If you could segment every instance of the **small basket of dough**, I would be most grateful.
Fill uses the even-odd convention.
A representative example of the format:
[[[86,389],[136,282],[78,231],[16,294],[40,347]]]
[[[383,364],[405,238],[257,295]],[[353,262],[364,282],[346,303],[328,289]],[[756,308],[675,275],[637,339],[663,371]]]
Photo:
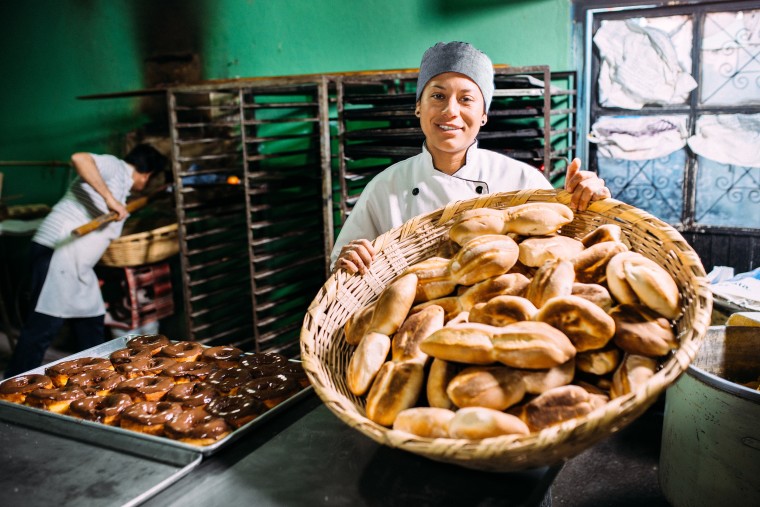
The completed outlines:
[[[495,194],[456,203],[413,219],[374,240],[378,255],[366,275],[333,274],[319,291],[305,317],[301,333],[302,362],[315,390],[327,407],[343,421],[379,443],[441,461],[481,470],[513,471],[555,464],[574,456],[629,423],[646,411],[693,360],[709,325],[713,298],[699,257],[675,229],[646,212],[613,199],[593,202],[586,211],[572,213],[568,192],[555,190],[533,190]]]
[[[129,267],[159,262],[179,253],[178,228],[177,222],[166,225],[162,225],[149,230],[138,232],[125,231],[123,235],[112,242],[104,253],[99,262],[105,266],[116,267]]]

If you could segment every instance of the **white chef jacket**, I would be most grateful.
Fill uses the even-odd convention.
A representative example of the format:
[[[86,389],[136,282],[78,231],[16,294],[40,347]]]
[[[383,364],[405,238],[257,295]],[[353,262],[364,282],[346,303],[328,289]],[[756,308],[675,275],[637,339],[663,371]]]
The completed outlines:
[[[331,254],[331,267],[335,263],[343,246],[353,240],[362,238],[371,240],[416,216],[434,211],[456,200],[465,200],[487,194],[528,189],[552,189],[551,184],[537,169],[527,164],[495,152],[478,148],[475,142],[467,151],[465,165],[452,175],[448,175],[434,168],[432,156],[424,145],[421,153],[392,165],[374,177],[364,189],[339,234]]]
[[[99,216],[109,212],[104,200],[92,187],[77,176],[61,200],[55,205],[38,229],[32,241],[54,249],[48,272],[35,309],[39,313],[62,318],[94,317],[105,313],[105,307],[94,267],[112,241],[121,235],[124,221],[114,221],[82,237],[73,236],[72,231]],[[122,203],[126,201],[133,183],[131,166],[114,156],[92,154],[96,166],[115,199]]]

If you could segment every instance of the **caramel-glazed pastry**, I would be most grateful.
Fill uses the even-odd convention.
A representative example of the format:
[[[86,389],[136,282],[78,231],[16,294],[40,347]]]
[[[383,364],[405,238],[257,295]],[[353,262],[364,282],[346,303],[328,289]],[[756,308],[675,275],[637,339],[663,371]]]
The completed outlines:
[[[455,415],[454,411],[445,408],[425,407],[414,407],[399,412],[393,424],[393,430],[402,431],[425,438],[449,438],[449,424]]]
[[[528,426],[516,416],[499,411],[483,407],[468,407],[457,410],[449,425],[449,434],[451,438],[480,439],[509,435],[526,435],[530,433]]]
[[[519,261],[526,266],[535,267],[541,267],[547,260],[554,259],[560,259],[571,260],[583,251],[584,247],[582,243],[576,239],[560,235],[544,236],[529,237],[519,243]]]
[[[38,374],[27,374],[10,378],[0,383],[0,399],[6,401],[17,403],[23,403],[26,399],[29,393],[37,389],[51,389],[54,385],[50,377]]]
[[[606,269],[607,283],[610,291],[618,302],[624,304],[634,304],[639,303],[651,309],[669,319],[676,319],[681,313],[680,302],[680,295],[677,285],[669,273],[655,262],[636,252],[629,251],[617,254],[609,262]]]
[[[577,370],[596,375],[605,375],[614,371],[620,363],[621,353],[620,349],[611,346],[600,350],[594,350],[578,353],[575,358]]]
[[[425,363],[428,356],[419,349],[419,345],[423,339],[444,326],[444,310],[439,306],[432,305],[426,308],[421,311],[411,315],[407,318],[394,335],[391,344],[392,360],[397,362],[404,361],[415,361]]]
[[[534,305],[528,300],[521,296],[497,296],[493,298],[486,303],[479,303],[472,307],[469,313],[469,322],[481,323],[493,326],[504,326],[516,322],[531,320],[538,311]]]
[[[547,323],[563,332],[570,340],[578,352],[603,348],[613,338],[615,331],[615,321],[606,312],[596,305],[578,296],[569,295],[550,299],[545,304],[535,315],[535,320]]]
[[[502,411],[522,400],[526,391],[520,372],[514,369],[503,366],[478,366],[466,368],[456,375],[449,383],[447,387],[447,395],[458,408],[476,406],[489,408]]]
[[[608,290],[602,285],[591,283],[590,284],[575,282],[572,286],[572,295],[581,297],[595,304],[607,312],[613,307],[614,301],[610,295]]]
[[[579,253],[571,259],[574,267],[577,281],[583,283],[593,283],[600,284],[605,283],[607,276],[606,272],[607,266],[611,259],[617,254],[628,251],[628,247],[621,242],[616,242],[608,241],[592,245]]]
[[[622,242],[622,229],[617,224],[604,224],[583,236],[580,240],[583,245],[587,248],[595,244],[606,242]]]
[[[656,357],[664,356],[679,346],[672,328],[670,321],[650,310],[639,305],[619,305],[610,310],[610,315],[615,321],[616,329],[614,341],[616,345],[628,353]]]
[[[536,369],[551,368],[567,362],[575,356],[576,350],[567,336],[557,329],[545,323],[534,321],[516,322],[503,327],[491,327],[495,332],[492,337],[493,349],[493,356],[496,361],[515,368]]]
[[[502,235],[484,235],[475,238],[464,244],[462,248],[451,260],[449,270],[452,279],[457,284],[470,286],[492,277],[507,273],[514,265],[518,257],[519,249],[515,241],[508,236]]]
[[[604,398],[590,393],[578,385],[567,385],[549,390],[535,398],[523,406],[519,416],[532,431],[539,431],[550,426],[578,417],[586,415],[605,403]]]
[[[656,372],[657,366],[657,360],[648,357],[634,354],[626,354],[623,360],[613,376],[610,392],[611,399],[634,392],[644,385]]]
[[[525,297],[535,305],[539,309],[550,299],[554,297],[571,295],[572,287],[575,280],[575,271],[571,262],[566,260],[554,259],[545,262],[536,272],[525,292]]]
[[[381,368],[377,375],[367,396],[366,411],[367,417],[378,424],[391,427],[398,413],[415,405],[422,391],[424,380],[424,367],[422,363],[410,361],[400,362],[388,361]]]
[[[456,364],[442,359],[434,358],[429,369],[426,387],[427,400],[430,407],[449,409],[454,409],[455,405],[448,396],[446,390],[448,385],[451,380],[461,368]]]

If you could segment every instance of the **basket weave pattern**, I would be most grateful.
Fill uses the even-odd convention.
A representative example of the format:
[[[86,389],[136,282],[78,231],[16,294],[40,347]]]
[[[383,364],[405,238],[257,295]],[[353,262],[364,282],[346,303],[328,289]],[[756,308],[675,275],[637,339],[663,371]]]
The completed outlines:
[[[350,276],[341,270],[329,278],[313,301],[305,317],[301,333],[301,350],[304,367],[317,393],[330,410],[346,423],[381,444],[406,450],[439,461],[452,463],[475,469],[495,471],[512,471],[554,464],[577,454],[639,417],[687,367],[694,358],[710,323],[712,296],[703,266],[697,255],[676,230],[648,213],[616,200],[608,199],[592,203],[587,211],[576,213],[573,222],[563,227],[560,234],[578,238],[604,224],[616,224],[621,227],[629,247],[658,263],[674,277],[682,297],[683,314],[675,324],[680,347],[666,358],[658,372],[638,391],[615,399],[589,414],[523,437],[507,436],[479,440],[422,438],[378,425],[365,417],[363,398],[353,395],[346,386],[346,371],[354,348],[346,343],[343,334],[343,325],[352,313],[377,298],[386,285],[412,265],[431,256],[448,236],[451,220],[466,210],[483,207],[501,209],[529,202],[557,202],[570,205],[570,193],[553,190],[530,190],[489,195],[466,201],[458,201],[429,214],[419,216],[377,238],[374,244],[379,253],[367,274]]]
[[[128,267],[154,263],[165,259],[179,252],[178,233],[178,224],[174,223],[148,231],[125,235],[113,241],[106,250],[99,262],[104,265],[115,267]]]

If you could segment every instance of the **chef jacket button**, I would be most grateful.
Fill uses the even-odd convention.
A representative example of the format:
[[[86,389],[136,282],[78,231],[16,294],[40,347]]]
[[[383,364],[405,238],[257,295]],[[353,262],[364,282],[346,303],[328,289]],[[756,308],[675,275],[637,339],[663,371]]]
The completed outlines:
[[[419,194],[419,189],[415,187],[414,189],[413,187],[412,194],[415,196]]]
[[[483,192],[483,186],[480,185],[475,188],[477,189],[475,189],[478,194],[482,194]]]

